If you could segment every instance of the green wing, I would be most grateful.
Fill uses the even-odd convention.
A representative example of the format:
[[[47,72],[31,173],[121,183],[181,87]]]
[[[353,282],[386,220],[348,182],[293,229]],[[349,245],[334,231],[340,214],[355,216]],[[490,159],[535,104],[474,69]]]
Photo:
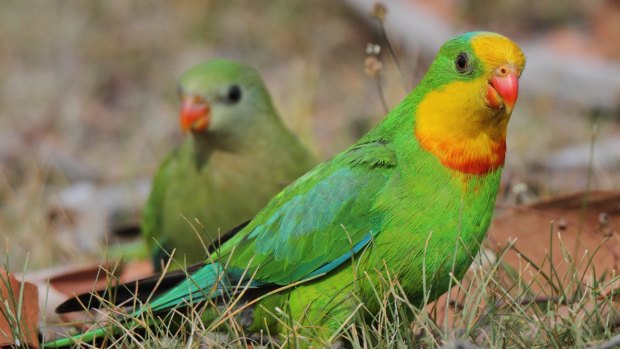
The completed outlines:
[[[332,160],[317,167],[278,195],[268,204],[242,232],[225,245],[230,251],[223,251],[222,255],[232,254],[227,266],[227,273],[249,269],[253,272],[257,269],[255,280],[261,283],[282,285],[332,270],[370,241],[371,237],[380,232],[383,220],[383,212],[374,206],[377,197],[385,187],[396,165],[396,157],[387,144],[375,142],[356,146]]]
[[[160,311],[176,307],[190,300],[194,302],[214,297],[244,276],[254,276],[252,286],[257,287],[268,284],[282,285],[329,272],[347,260],[370,242],[372,237],[380,233],[385,213],[374,206],[375,198],[379,196],[392,176],[397,165],[396,158],[387,144],[376,142],[355,146],[332,160],[318,166],[276,196],[247,226],[218,249],[219,262],[206,265],[169,291],[151,302],[150,309]],[[223,271],[227,277],[221,280],[217,275]]]

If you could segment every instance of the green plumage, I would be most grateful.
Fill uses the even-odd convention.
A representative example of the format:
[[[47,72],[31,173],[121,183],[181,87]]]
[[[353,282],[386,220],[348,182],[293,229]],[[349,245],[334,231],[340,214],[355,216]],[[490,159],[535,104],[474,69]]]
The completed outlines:
[[[506,39],[497,35],[485,33],[469,33],[451,40],[444,46],[419,86],[378,125],[349,149],[316,167],[275,196],[250,223],[219,248],[200,270],[145,306],[156,312],[179,307],[190,298],[194,302],[213,297],[243,281],[258,290],[284,286],[311,278],[312,280],[265,297],[256,306],[252,328],[256,330],[267,327],[272,334],[286,331],[272,315],[281,309],[298,321],[313,328],[313,332],[330,336],[351,314],[359,299],[372,314],[379,310],[374,289],[382,278],[379,274],[388,272],[397,279],[410,300],[421,304],[425,298],[432,300],[447,290],[451,276],[461,278],[478,251],[490,222],[501,173],[501,166],[481,174],[462,173],[446,166],[433,154],[424,149],[414,134],[420,105],[432,93],[441,93],[455,81],[471,82],[471,88],[481,88],[481,99],[488,84],[486,80],[476,80],[495,67],[484,67],[485,61],[476,56],[469,41],[479,36]],[[468,53],[482,71],[467,75],[455,67],[455,56],[462,51]],[[457,148],[465,138],[485,134],[495,124],[478,115],[470,122],[481,122],[468,129],[480,130],[474,135],[469,134],[451,145]],[[510,118],[503,110],[488,110],[482,101],[479,108],[491,118]],[[461,109],[476,110],[477,106],[456,105]],[[216,275],[221,272],[225,274],[218,285]],[[441,120],[446,116],[439,114],[431,117]]]
[[[204,132],[190,132],[180,146],[163,161],[154,179],[152,191],[144,210],[142,229],[145,238],[155,258],[155,266],[160,267],[160,260],[175,249],[175,259],[180,262],[194,263],[205,258],[206,248],[222,234],[253,217],[273,196],[316,164],[313,156],[283,124],[259,75],[254,69],[235,62],[223,60],[213,60],[199,65],[186,72],[180,80],[179,89],[182,96],[197,96],[209,103],[211,115],[210,127]],[[227,94],[232,86],[240,86],[241,97],[236,104],[226,99]]]

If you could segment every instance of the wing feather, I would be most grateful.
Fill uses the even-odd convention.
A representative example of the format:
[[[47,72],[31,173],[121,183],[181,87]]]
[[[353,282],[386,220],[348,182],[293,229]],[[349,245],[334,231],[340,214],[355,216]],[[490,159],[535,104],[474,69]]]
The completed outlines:
[[[262,283],[283,285],[317,275],[334,269],[360,250],[372,240],[372,236],[380,233],[384,213],[373,205],[377,196],[384,190],[396,167],[396,157],[387,144],[380,142],[374,142],[353,147],[339,156],[315,168],[273,199],[238,236],[231,239],[229,246],[234,246],[228,267],[232,270],[250,268],[255,276],[255,280]]]

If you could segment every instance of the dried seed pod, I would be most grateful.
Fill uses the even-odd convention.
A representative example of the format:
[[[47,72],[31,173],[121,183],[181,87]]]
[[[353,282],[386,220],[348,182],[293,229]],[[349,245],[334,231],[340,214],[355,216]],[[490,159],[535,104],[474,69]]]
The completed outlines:
[[[374,56],[370,56],[365,59],[364,66],[364,70],[367,75],[373,78],[377,78],[381,69],[382,69],[383,65],[381,61],[376,57]]]

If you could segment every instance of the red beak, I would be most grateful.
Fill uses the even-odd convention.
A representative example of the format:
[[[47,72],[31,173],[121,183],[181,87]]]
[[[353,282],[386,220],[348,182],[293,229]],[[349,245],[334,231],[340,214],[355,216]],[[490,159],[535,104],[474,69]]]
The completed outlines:
[[[498,68],[490,81],[486,95],[486,102],[489,107],[495,109],[499,109],[505,106],[507,114],[511,113],[518,97],[518,74],[515,69],[507,65],[503,65]]]
[[[184,132],[193,131],[205,131],[208,127],[210,119],[210,107],[208,103],[202,99],[197,97],[183,97],[181,106],[180,117],[180,123],[181,127]]]

